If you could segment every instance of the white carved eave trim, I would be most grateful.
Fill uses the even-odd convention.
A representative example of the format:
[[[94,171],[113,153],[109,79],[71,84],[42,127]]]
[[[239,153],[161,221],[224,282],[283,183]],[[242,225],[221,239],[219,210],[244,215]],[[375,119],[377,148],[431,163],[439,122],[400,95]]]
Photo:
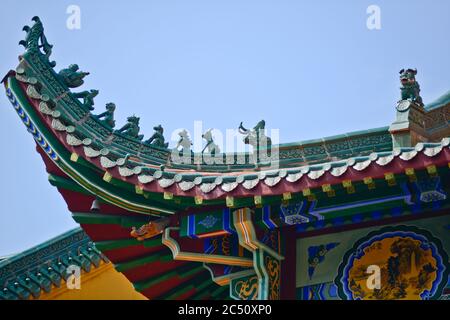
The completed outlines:
[[[141,166],[137,166],[132,169],[133,173],[134,174],[138,175],[139,174],[142,172],[142,168]]]
[[[325,172],[325,170],[315,170],[317,171],[312,171],[308,173],[308,177],[313,180],[319,179]]]
[[[39,111],[44,114],[48,115],[52,115],[52,113],[53,111],[49,108],[47,103],[41,101],[39,104]]]
[[[292,174],[288,174],[286,178],[287,181],[293,183],[299,180],[303,175],[304,174],[300,172],[298,173]]]
[[[100,163],[103,168],[108,168],[106,169],[112,168],[116,166],[116,162],[111,160],[108,158],[104,156],[101,156],[100,159]]]
[[[128,177],[134,174],[133,170],[127,167],[118,167],[119,174],[123,177]]]
[[[216,185],[215,183],[202,183],[200,186],[201,191],[204,193],[208,193],[215,189]]]
[[[379,157],[379,158],[376,162],[378,165],[383,166],[387,165],[388,164],[394,159],[394,155],[387,155],[389,156]]]
[[[32,98],[35,99],[40,99],[41,97],[41,95],[40,95],[35,87],[31,85],[29,85],[26,90],[27,95]]]
[[[192,181],[183,181],[179,183],[178,184],[178,185],[182,191],[188,191],[192,189],[195,185]]]
[[[272,187],[279,183],[281,181],[281,177],[277,176],[273,177],[266,177],[266,180],[265,178],[264,182],[267,186]]]
[[[365,161],[359,162],[354,165],[353,168],[358,171],[362,171],[368,167],[372,162],[371,160],[367,160]]]
[[[230,192],[234,190],[238,185],[238,182],[231,182],[229,183],[223,183],[221,186],[222,190],[226,192]]]
[[[433,157],[437,155],[441,152],[443,147],[442,146],[438,146],[436,147],[426,148],[423,152],[426,156],[431,157]]]
[[[143,184],[146,184],[154,181],[156,179],[151,175],[139,175],[138,177],[138,181]]]
[[[83,141],[79,139],[73,135],[67,134],[66,137],[66,142],[71,146],[79,146],[84,143],[83,142]]]
[[[172,179],[162,178],[158,180],[158,184],[163,188],[167,188],[171,186],[175,183],[174,179]]]
[[[337,167],[333,168],[330,172],[334,177],[338,177],[345,173],[347,171],[348,167],[349,166],[340,166],[342,167]]]
[[[53,128],[57,131],[66,131],[66,127],[61,121],[57,119],[53,119],[51,124],[52,128]]]
[[[94,149],[90,147],[84,146],[84,152],[87,157],[92,158],[98,157],[100,155],[100,151]]]
[[[245,180],[242,184],[245,189],[249,190],[254,188],[259,182],[259,178],[255,178],[257,179],[247,180]]]
[[[401,159],[405,161],[408,161],[414,158],[418,153],[416,150],[412,150],[414,151],[404,152],[398,157]]]

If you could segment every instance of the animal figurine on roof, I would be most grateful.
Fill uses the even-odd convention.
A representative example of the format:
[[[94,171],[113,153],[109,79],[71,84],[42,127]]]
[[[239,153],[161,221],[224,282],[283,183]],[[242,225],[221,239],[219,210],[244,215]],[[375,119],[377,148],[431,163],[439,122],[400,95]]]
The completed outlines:
[[[175,148],[178,150],[180,146],[181,148],[180,153],[183,153],[183,155],[186,151],[189,155],[191,152],[191,147],[193,144],[189,136],[187,131],[184,128],[183,130],[178,133],[178,134],[180,138]]]
[[[73,96],[78,99],[83,99],[83,106],[89,110],[92,111],[94,110],[94,103],[95,105],[94,99],[99,93],[99,91],[94,89],[94,90],[87,91],[83,91],[79,93],[72,93]]]
[[[134,115],[127,118],[127,123],[121,128],[114,131],[116,132],[135,139],[142,140],[144,136],[139,134],[140,130],[139,124],[140,118]]]
[[[163,136],[164,131],[163,127],[160,125],[153,127],[154,133],[149,139],[144,142],[144,144],[149,145],[156,146],[162,148],[166,148],[168,147],[168,143],[165,142],[164,134]]]
[[[244,140],[243,138],[244,143],[253,146],[253,147],[257,154],[259,160],[259,153],[261,146],[267,149],[267,153],[270,157],[270,150],[272,143],[270,137],[265,136],[265,121],[261,119],[254,128],[250,130],[243,127],[243,123],[241,121],[238,131],[244,135]]]
[[[422,99],[420,95],[420,87],[418,82],[417,82],[415,77],[417,73],[417,69],[403,69],[398,73],[400,73],[401,91],[401,100],[408,100],[413,102],[419,105],[423,105]]]
[[[208,129],[203,135],[202,133],[202,138],[206,140],[206,144],[202,151],[203,154],[206,150],[207,150],[209,154],[210,154],[213,156],[220,153],[220,149],[218,145],[214,142],[212,134],[212,129]]]
[[[116,108],[116,105],[113,103],[107,103],[106,106],[106,111],[100,114],[95,116],[99,121],[111,128],[111,129],[115,127],[114,113]]]
[[[85,77],[91,73],[87,72],[83,72],[79,71],[79,66],[76,64],[71,64],[68,68],[62,69],[58,74],[60,78],[68,88],[76,88],[84,84],[84,77]]]

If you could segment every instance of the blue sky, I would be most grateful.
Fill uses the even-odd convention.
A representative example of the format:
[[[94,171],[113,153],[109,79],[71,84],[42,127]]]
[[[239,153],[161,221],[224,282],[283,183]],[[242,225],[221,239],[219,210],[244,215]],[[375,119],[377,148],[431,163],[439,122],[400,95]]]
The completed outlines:
[[[253,0],[191,1],[105,1],[3,0],[0,15],[0,72],[4,74],[15,67],[22,49],[17,42],[25,37],[21,29],[36,14],[43,20],[48,40],[54,45],[53,55],[58,70],[72,63],[91,73],[82,89],[100,89],[100,94],[96,100],[97,111],[101,112],[105,103],[112,101],[117,104],[116,118],[119,127],[133,113],[140,116],[142,133],[149,137],[155,124],[162,124],[169,140],[172,131],[178,128],[193,129],[194,120],[203,121],[205,128],[229,129],[238,127],[240,120],[250,126],[265,118],[267,127],[280,129],[280,142],[292,142],[389,125],[395,117],[395,103],[399,98],[398,70],[407,67],[417,68],[424,102],[430,102],[450,89],[450,44],[448,40],[450,28],[450,2],[445,0],[347,1],[259,1]],[[0,194],[0,256],[21,251],[75,227],[61,195],[48,183],[43,163],[35,150],[34,142],[21,123],[5,96],[0,95],[0,134],[3,143],[0,164],[3,181]],[[81,8],[81,30],[66,29],[66,9],[73,3]],[[381,8],[381,30],[370,30],[366,27],[367,7],[374,4]]]

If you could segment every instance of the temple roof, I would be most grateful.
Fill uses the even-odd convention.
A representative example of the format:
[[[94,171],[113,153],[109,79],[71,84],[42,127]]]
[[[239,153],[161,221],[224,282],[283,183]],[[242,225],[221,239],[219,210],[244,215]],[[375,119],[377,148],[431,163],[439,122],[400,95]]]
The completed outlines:
[[[43,293],[49,293],[56,288],[64,286],[68,276],[66,270],[69,265],[75,265],[81,267],[83,272],[88,273],[99,267],[102,262],[109,263],[109,259],[103,254],[99,250],[112,254],[113,262],[123,261],[116,265],[117,270],[124,273],[146,263],[154,262],[153,270],[157,270],[165,256],[160,249],[164,249],[158,241],[150,241],[141,247],[142,243],[135,240],[123,241],[119,240],[100,241],[95,245],[79,226],[43,243],[17,254],[0,257],[0,300],[33,299],[39,299]],[[207,271],[193,264],[179,264],[166,270],[182,278],[189,276],[189,274],[201,271],[201,277],[194,278],[193,283],[198,282],[203,291],[198,296],[204,295],[209,296],[218,289],[218,298],[225,298],[227,293],[212,282]],[[129,250],[138,253],[135,245],[140,245],[140,250],[148,254],[143,261],[131,260],[127,263],[117,252]],[[166,296],[175,295],[179,288],[182,292],[184,286],[178,288],[169,284],[165,287]],[[152,277],[155,286],[167,279],[167,274],[163,272]],[[137,290],[141,286],[147,289],[153,286],[142,283],[136,283]],[[147,263],[147,267],[151,268]]]
[[[449,104],[450,104],[450,91],[448,91],[448,92],[444,94],[437,99],[432,102],[425,105],[425,109],[429,111],[433,110],[434,109],[443,107]]]
[[[343,181],[361,181],[369,170],[373,179],[382,178],[388,163],[392,168],[388,172],[397,173],[410,166],[420,169],[427,157],[442,157],[443,162],[448,155],[448,116],[450,105],[446,95],[424,109],[419,106],[411,108],[411,123],[420,123],[420,135],[433,137],[426,142],[406,147],[393,147],[393,131],[403,131],[406,125],[399,110],[399,125],[354,132],[320,139],[276,145],[269,148],[271,153],[261,157],[256,153],[234,153],[218,154],[208,160],[201,154],[189,153],[185,161],[180,161],[178,153],[167,148],[167,144],[141,143],[142,136],[122,130],[116,130],[92,113],[92,100],[99,92],[94,90],[75,93],[70,89],[84,84],[82,79],[89,73],[78,72],[78,65],[73,65],[57,73],[54,69],[56,63],[49,59],[53,47],[46,42],[42,44],[43,26],[36,16],[33,27],[28,27],[27,40],[22,42],[27,51],[20,58],[20,65],[4,78],[8,96],[28,129],[50,158],[71,178],[98,197],[128,210],[144,213],[170,214],[190,206],[225,198],[281,195],[298,190],[317,188],[324,184],[339,184]],[[138,129],[129,122],[124,128]],[[251,132],[240,125],[241,132]],[[67,80],[71,76],[76,78],[76,82]],[[128,121],[138,121],[134,115]],[[159,199],[158,194],[164,194],[164,199]],[[143,198],[152,199],[151,205]],[[175,197],[179,201],[167,202]],[[154,130],[162,130],[161,125]],[[364,176],[359,173],[365,169]]]
[[[138,117],[132,116],[120,130],[114,130],[113,104],[106,105],[110,117],[104,121],[105,114],[94,114],[92,99],[99,93],[95,90],[74,92],[74,88],[81,86],[87,73],[79,72],[77,64],[55,72],[56,63],[50,60],[52,49],[44,36],[42,22],[35,16],[33,27],[26,27],[25,52],[20,58],[19,66],[4,78],[6,94],[22,122],[33,137],[48,172],[50,183],[59,190],[73,216],[97,247],[134,285],[137,290],[150,298],[225,297],[228,283],[252,271],[252,259],[243,253],[233,254],[216,246],[219,254],[206,252],[208,241],[217,237],[231,237],[242,245],[242,232],[247,230],[245,220],[249,223],[253,220],[260,234],[268,234],[276,229],[296,227],[295,232],[366,223],[373,220],[416,217],[417,209],[425,216],[436,206],[448,207],[447,191],[450,171],[450,105],[445,98],[431,109],[423,108],[417,84],[412,88],[405,88],[396,109],[396,121],[389,126],[344,134],[320,139],[275,145],[268,149],[255,144],[257,151],[272,151],[262,156],[258,152],[214,154],[210,163],[203,154],[187,152],[186,162],[179,161],[180,153],[170,149],[164,141],[162,126],[155,126],[152,138],[144,142],[137,125]],[[266,123],[262,120],[252,129],[239,128],[246,140]],[[273,245],[271,253],[281,261],[280,246]],[[18,282],[12,286],[5,284],[13,290],[30,284]],[[157,146],[149,141],[157,138]],[[417,71],[408,68],[404,73]]]
[[[34,247],[17,254],[4,257],[0,262],[0,299],[28,299],[32,297],[39,298],[42,292],[50,292],[53,288],[62,286],[67,279],[66,268],[70,265],[77,265],[81,267],[84,272],[90,272],[92,268],[98,267],[102,261],[108,262],[108,259],[96,249],[89,237],[79,227],[71,230]]]

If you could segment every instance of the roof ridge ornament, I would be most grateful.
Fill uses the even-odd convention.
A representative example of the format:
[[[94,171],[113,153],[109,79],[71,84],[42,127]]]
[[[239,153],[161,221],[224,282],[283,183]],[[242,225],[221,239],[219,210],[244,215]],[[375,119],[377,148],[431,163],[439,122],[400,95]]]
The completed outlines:
[[[265,149],[263,156],[271,156],[271,152],[272,142],[270,137],[266,136],[265,131],[265,120],[262,120],[257,123],[253,129],[247,129],[243,126],[243,122],[241,122],[238,129],[239,133],[243,134],[244,136],[243,140],[245,144],[251,145],[254,149],[253,152],[255,155],[255,159],[258,163],[260,159],[260,150]]]
[[[401,88],[400,86],[401,94],[401,100],[397,104],[397,111],[406,111],[409,107],[411,103],[413,103],[421,107],[425,106],[424,105],[422,99],[420,95],[420,86],[415,77],[417,74],[417,69],[413,69],[409,68],[410,69],[403,69],[399,71],[400,77]]]
[[[27,25],[24,26],[22,30],[26,32],[26,38],[18,43],[23,46],[29,52],[38,52],[44,55],[51,67],[56,66],[56,61],[49,61],[52,51],[53,45],[49,44],[44,33],[44,28],[42,22],[38,16],[34,16],[31,21],[34,21],[34,25],[31,27]],[[40,52],[41,47],[44,53]]]

